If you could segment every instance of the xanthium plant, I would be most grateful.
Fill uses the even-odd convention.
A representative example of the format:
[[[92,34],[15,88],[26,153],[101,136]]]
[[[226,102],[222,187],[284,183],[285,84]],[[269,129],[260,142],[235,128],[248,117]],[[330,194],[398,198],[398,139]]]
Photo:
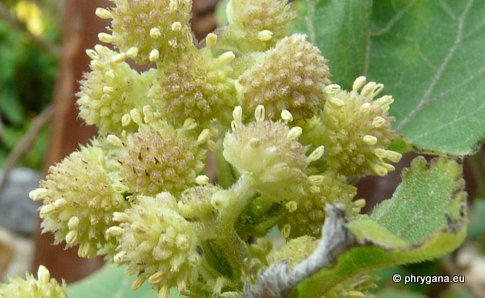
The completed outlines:
[[[41,203],[42,231],[54,233],[56,243],[66,242],[66,247],[79,246],[79,256],[89,258],[101,255],[118,265],[126,265],[126,274],[137,276],[131,288],[135,289],[148,282],[161,297],[168,297],[169,289],[176,287],[181,295],[189,297],[242,297],[246,284],[254,283],[262,270],[284,259],[291,266],[310,255],[318,243],[326,216],[326,204],[339,204],[348,218],[356,216],[365,204],[364,199],[356,199],[356,187],[350,182],[367,175],[385,176],[402,155],[387,148],[396,136],[391,127],[393,119],[387,114],[394,99],[388,95],[381,96],[383,85],[358,77],[349,91],[332,82],[331,72],[322,53],[301,34],[289,34],[287,25],[296,16],[287,0],[230,0],[227,9],[228,25],[199,43],[195,42],[190,27],[191,0],[112,0],[113,7],[97,9],[99,18],[112,20],[107,32],[98,34],[102,44],[86,51],[91,59],[91,71],[84,75],[77,101],[81,117],[88,124],[98,126],[99,134],[92,142],[50,168],[48,175],[30,195],[32,199]],[[54,285],[44,269],[40,269],[39,280],[12,280],[11,285],[0,285],[0,293],[9,297],[9,293],[27,283],[37,291],[33,297],[66,297],[62,286]],[[334,287],[325,297],[364,297],[373,286],[374,276],[362,273]],[[209,156],[215,156],[218,179],[211,179],[203,173]],[[278,247],[264,237],[275,228],[287,242],[283,247]]]

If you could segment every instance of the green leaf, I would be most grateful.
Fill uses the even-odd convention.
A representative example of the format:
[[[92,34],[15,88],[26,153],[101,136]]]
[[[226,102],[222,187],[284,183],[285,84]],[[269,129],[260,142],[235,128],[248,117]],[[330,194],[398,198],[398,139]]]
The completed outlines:
[[[485,66],[482,50],[485,46],[485,2],[476,0],[453,1],[449,0],[376,0],[372,1],[350,0],[300,0],[294,4],[300,15],[293,26],[293,31],[307,33],[312,41],[322,50],[324,56],[328,58],[333,81],[349,88],[353,79],[363,74],[375,81],[385,83],[385,94],[392,94],[396,100],[389,112],[396,117],[395,127],[422,152],[438,152],[457,155],[471,154],[477,148],[476,144],[485,139],[485,87]]]
[[[391,108],[391,113],[396,116],[396,128],[423,151],[435,151],[459,155],[470,154],[475,149],[475,145],[485,137],[485,87],[485,61],[482,56],[485,45],[485,1],[464,0],[458,1],[376,0],[373,7],[372,28],[370,47],[369,78],[384,83],[386,93],[394,95],[395,101]]]
[[[0,114],[9,121],[16,125],[21,125],[24,120],[25,122],[25,113],[24,108],[21,104],[15,92],[12,88],[6,88],[3,93],[4,94],[0,93]],[[0,92],[2,91],[0,88]]]
[[[349,88],[356,77],[363,74],[365,70],[365,62],[367,43],[367,35],[370,22],[370,18],[372,7],[372,0],[300,0],[295,3],[294,7],[297,11],[299,16],[291,26],[292,32],[299,32],[307,34],[311,42],[320,48],[325,58],[329,60],[329,65],[332,75],[332,81],[341,85],[346,88]]]
[[[124,272],[124,269],[111,264],[105,266],[100,270],[87,278],[71,285],[68,288],[68,298],[75,298],[97,297],[110,298],[154,298],[158,297],[157,293],[146,283],[136,291],[131,290],[131,285],[135,278],[127,276]],[[170,298],[175,298],[180,297],[175,289],[172,289],[170,293]]]
[[[418,157],[413,161],[410,169],[403,171],[402,182],[391,199],[385,201],[376,207],[370,215],[362,215],[348,223],[349,230],[357,239],[359,245],[341,255],[335,267],[321,270],[298,286],[299,297],[318,297],[340,282],[353,275],[369,272],[379,268],[424,261],[439,257],[450,252],[461,244],[466,234],[466,196],[463,191],[464,183],[461,177],[462,171],[461,166],[455,161],[444,158],[436,159],[429,163],[422,157]]]

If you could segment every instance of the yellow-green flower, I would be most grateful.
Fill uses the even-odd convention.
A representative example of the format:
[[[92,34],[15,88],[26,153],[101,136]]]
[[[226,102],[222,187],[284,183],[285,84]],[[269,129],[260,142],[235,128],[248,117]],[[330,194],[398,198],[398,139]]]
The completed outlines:
[[[27,273],[24,280],[20,277],[10,278],[7,284],[0,284],[0,297],[5,298],[67,298],[66,284],[63,280],[60,285],[55,279],[50,277],[50,272],[42,265],[38,267],[37,279],[31,274]]]
[[[389,162],[398,162],[402,154],[386,149],[394,137],[394,133],[391,127],[393,118],[388,115],[389,106],[393,101],[392,96],[383,96],[377,99],[373,98],[383,89],[383,85],[372,82],[365,84],[365,77],[358,77],[351,92],[336,89],[329,94],[322,116],[323,126],[322,138],[319,143],[325,146],[325,155],[328,166],[335,171],[346,176],[364,175],[370,173],[382,176],[395,169]]]
[[[29,194],[33,200],[41,201],[40,215],[43,220],[42,225],[43,232],[53,232],[56,244],[65,240],[68,248],[79,243],[79,255],[83,257],[93,257],[97,254],[106,253],[112,250],[117,243],[112,239],[108,239],[105,235],[106,229],[112,225],[112,212],[122,211],[129,206],[123,196],[124,187],[108,172],[108,167],[103,150],[97,146],[84,147],[68,156],[61,162],[50,168],[46,179],[40,182],[40,187]]]
[[[269,118],[274,119],[278,118],[283,110],[287,110],[294,116],[295,120],[310,118],[322,109],[325,99],[324,89],[329,83],[329,71],[326,62],[319,49],[306,40],[306,36],[299,34],[294,34],[279,41],[276,47],[267,52],[251,67],[242,74],[237,83],[238,94],[243,108],[253,110],[259,105],[263,105]]]
[[[124,149],[119,159],[121,166],[120,174],[122,181],[128,188],[131,192],[139,194],[154,195],[163,191],[168,191],[175,194],[181,193],[188,187],[195,185],[195,178],[204,170],[204,161],[206,152],[197,144],[196,140],[184,135],[172,128],[167,127],[157,130],[141,131],[133,134],[129,134],[123,145]]]
[[[287,31],[287,26],[290,21],[296,17],[296,13],[291,8],[287,0],[232,0],[228,3],[227,10],[228,23],[236,29],[246,33],[247,38],[253,39],[257,38],[263,40],[273,39],[278,39],[284,36]]]
[[[105,33],[99,36],[102,41],[114,44],[122,53],[127,53],[133,57],[139,64],[145,64],[162,60],[171,57],[189,47],[193,46],[192,35],[189,24],[191,18],[192,0],[145,0],[141,1],[121,0],[111,0],[116,5],[109,9],[97,9],[97,15],[102,18],[112,19],[110,29],[111,35]]]
[[[305,154],[307,149],[297,141],[302,132],[298,126],[290,129],[287,123],[280,121],[264,120],[264,106],[257,106],[255,114],[256,120],[246,125],[242,124],[242,110],[238,106],[234,112],[234,120],[232,124],[232,132],[227,133],[223,142],[224,149],[223,154],[224,158],[242,174],[250,175],[255,181],[258,189],[267,195],[275,197],[282,196],[289,196],[302,192],[302,182],[306,180],[305,169],[311,161]]]
[[[230,121],[230,114],[237,102],[237,98],[232,75],[232,69],[228,64],[234,59],[234,55],[230,52],[224,54],[217,58],[214,58],[209,50],[205,49],[200,51],[190,51],[176,58],[167,65],[164,69],[158,80],[158,84],[151,90],[152,98],[161,103],[166,117],[174,123],[181,125],[188,118],[192,118],[202,125],[206,125],[213,119],[218,119],[227,125]]]
[[[321,229],[325,220],[325,208],[326,204],[334,204],[338,203],[343,204],[346,208],[348,217],[361,210],[355,207],[352,200],[356,194],[356,187],[348,184],[344,181],[330,174],[318,175],[310,176],[312,180],[321,180],[307,194],[299,200],[294,202],[290,202],[286,204],[287,214],[279,225],[282,228],[288,225],[289,232],[288,236],[292,238],[306,235],[310,235],[316,237],[320,237],[321,233]]]
[[[147,94],[153,80],[153,72],[147,72],[140,74],[129,66],[126,62],[116,60],[117,53],[106,47],[97,45],[94,50],[88,50],[87,52],[92,59],[90,65],[91,71],[85,74],[81,84],[80,92],[77,95],[79,98],[77,102],[80,110],[79,116],[88,124],[97,126],[101,135],[110,132],[118,134],[124,129],[121,121],[123,116],[135,108],[140,108],[150,103],[147,98]]]
[[[138,274],[138,279],[133,283],[133,288],[137,288],[146,280],[164,293],[168,288],[176,286],[184,288],[186,284],[196,279],[198,275],[197,267],[201,259],[201,251],[191,223],[186,220],[180,215],[175,198],[168,193],[161,193],[155,197],[141,196],[136,197],[134,205],[123,213],[115,213],[113,219],[120,222],[120,227],[112,227],[107,233],[118,234],[120,243],[117,253],[114,258],[115,263],[127,265],[127,274]]]

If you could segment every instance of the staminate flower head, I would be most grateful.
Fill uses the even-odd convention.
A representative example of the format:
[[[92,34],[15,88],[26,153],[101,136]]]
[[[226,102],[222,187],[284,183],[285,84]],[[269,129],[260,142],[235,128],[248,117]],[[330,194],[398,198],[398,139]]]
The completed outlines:
[[[278,39],[286,35],[288,23],[296,17],[296,13],[292,10],[287,0],[232,0],[228,3],[227,10],[228,23],[237,29],[247,33],[249,38],[257,38],[265,41],[273,38]]]
[[[114,44],[122,53],[128,53],[131,51],[132,56],[138,63],[143,64],[158,61],[181,51],[193,45],[192,39],[192,35],[189,23],[191,16],[192,0],[109,0],[115,3],[115,7],[108,9],[110,10],[100,8],[96,12],[99,17],[106,19],[112,19],[110,28],[111,34],[103,33],[99,36],[101,41]]]
[[[40,187],[29,194],[33,200],[41,201],[40,216],[43,220],[42,225],[43,232],[53,232],[56,244],[65,240],[68,248],[77,244],[80,245],[78,252],[81,257],[93,257],[97,254],[105,253],[114,248],[116,242],[105,237],[105,230],[112,225],[112,213],[118,211],[123,211],[128,205],[122,194],[124,188],[108,171],[104,153],[102,149],[96,146],[89,146],[71,154],[58,164],[50,168],[46,179],[40,182]]]
[[[203,50],[187,52],[177,58],[165,67],[159,79],[159,83],[150,92],[154,99],[160,101],[165,113],[166,117],[176,124],[183,124],[187,118],[195,119],[199,124],[204,125],[208,124],[212,119],[218,119],[227,124],[230,122],[230,113],[236,104],[237,98],[234,85],[234,81],[231,77],[232,73],[232,69],[228,64],[234,59],[234,55],[231,51],[224,54],[217,58],[214,58],[208,49]]]
[[[306,179],[304,171],[308,164],[315,159],[314,155],[322,156],[318,152],[323,153],[323,148],[319,148],[317,154],[312,153],[311,158],[305,156],[306,148],[297,141],[301,133],[301,128],[297,127],[290,129],[286,122],[280,121],[264,120],[264,106],[257,106],[255,113],[255,120],[247,125],[242,125],[242,109],[238,106],[234,111],[234,120],[232,124],[232,132],[226,134],[223,143],[224,148],[223,156],[230,163],[242,174],[248,174],[255,179],[262,192],[271,195],[280,195],[292,189],[291,193],[302,187],[301,182]]]
[[[180,193],[188,187],[195,185],[195,177],[204,170],[205,151],[198,145],[197,140],[193,139],[170,127],[166,127],[156,130],[141,131],[128,136],[123,145],[124,150],[119,159],[121,166],[121,170],[120,174],[122,181],[128,188],[132,192],[139,194],[154,195],[162,191],[168,191],[175,194]]]
[[[60,285],[55,279],[50,277],[50,272],[42,265],[38,267],[37,279],[31,274],[27,273],[24,280],[21,277],[9,278],[9,282],[5,284],[0,284],[0,297],[5,298],[67,298],[66,284],[63,280]]]
[[[343,204],[346,208],[347,217],[360,212],[358,205],[366,202],[363,200],[358,200],[355,204],[352,200],[356,194],[356,188],[346,183],[340,179],[329,174],[323,175],[313,175],[308,178],[316,183],[311,186],[311,191],[305,196],[296,202],[289,202],[286,204],[287,214],[279,225],[282,231],[288,230],[289,234],[284,236],[293,238],[305,235],[311,235],[318,238],[321,234],[321,229],[325,220],[325,208],[326,204],[334,204],[338,203]]]
[[[201,259],[199,252],[200,248],[191,223],[186,220],[179,214],[175,198],[168,193],[161,193],[155,197],[141,196],[137,197],[133,206],[122,213],[115,213],[114,220],[120,222],[120,227],[110,228],[107,233],[118,234],[120,242],[119,251],[114,258],[116,264],[127,264],[127,274],[138,274],[138,278],[131,286],[136,289],[147,279],[149,283],[153,285],[163,293],[169,288],[176,286],[183,289],[186,282],[189,283],[197,277],[198,272],[197,267]]]
[[[399,161],[401,154],[386,149],[394,137],[391,125],[393,118],[388,115],[389,106],[393,101],[392,96],[384,96],[374,100],[375,96],[383,89],[383,85],[372,82],[365,84],[365,77],[360,77],[355,80],[352,91],[348,92],[332,88],[322,114],[324,132],[322,142],[326,149],[326,160],[329,167],[339,173],[347,176],[364,175],[370,172],[376,175],[383,176],[395,169],[388,161],[395,162]]]
[[[214,210],[211,204],[211,196],[221,188],[211,185],[203,185],[205,186],[200,186],[189,188],[182,193],[180,201],[178,203],[180,214],[186,218],[192,220],[206,220],[211,218],[213,214]]]
[[[127,63],[117,60],[117,53],[106,47],[97,45],[94,50],[88,50],[87,53],[92,59],[90,65],[91,71],[85,74],[81,84],[80,92],[77,95],[79,98],[77,102],[80,110],[80,117],[85,120],[87,124],[98,126],[101,135],[108,132],[119,133],[123,130],[121,122],[122,117],[132,109],[137,107],[141,107],[149,103],[146,95],[149,89],[153,79],[152,72],[147,72],[140,74],[131,68]]]
[[[329,84],[329,71],[326,62],[319,49],[307,41],[305,35],[295,34],[281,40],[275,47],[267,52],[250,68],[242,74],[237,83],[238,92],[241,103],[245,109],[254,110],[257,105],[264,105],[270,119],[276,119],[284,109],[288,110],[297,120],[310,118],[321,109],[325,101],[325,86]]]

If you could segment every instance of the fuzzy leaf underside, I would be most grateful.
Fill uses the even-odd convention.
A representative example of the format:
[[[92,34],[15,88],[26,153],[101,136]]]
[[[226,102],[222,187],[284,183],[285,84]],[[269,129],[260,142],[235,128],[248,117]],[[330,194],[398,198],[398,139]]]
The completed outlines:
[[[485,87],[485,62],[482,51],[485,46],[485,2],[476,0],[455,1],[449,0],[377,0],[371,1],[352,0],[340,1],[298,0],[295,6],[301,14],[293,26],[293,31],[306,33],[312,37],[330,63],[333,81],[347,87],[356,76],[366,75],[372,80],[383,83],[386,87],[384,93],[393,95],[395,99],[390,112],[396,119],[395,128],[418,149],[424,152],[438,152],[456,155],[472,154],[477,148],[476,144],[485,139]]]
[[[337,264],[333,267],[324,269],[315,274],[310,278],[298,285],[298,297],[319,297],[338,283],[355,274],[368,272],[380,268],[433,259],[449,253],[461,244],[466,234],[465,202],[466,196],[463,190],[464,185],[461,176],[461,165],[454,161],[444,158],[436,159],[428,164],[423,157],[418,157],[413,162],[410,169],[403,173],[403,181],[391,199],[385,201],[376,207],[370,215],[362,215],[348,223],[348,228],[356,237],[359,244],[339,257]]]

